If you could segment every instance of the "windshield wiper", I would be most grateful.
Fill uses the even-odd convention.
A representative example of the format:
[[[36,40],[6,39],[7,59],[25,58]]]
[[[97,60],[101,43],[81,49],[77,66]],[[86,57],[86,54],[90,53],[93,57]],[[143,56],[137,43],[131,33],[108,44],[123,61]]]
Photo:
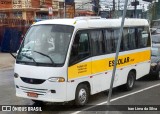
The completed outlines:
[[[33,61],[36,65],[37,63],[34,58],[30,57],[31,56],[23,55],[23,54],[21,55],[31,60],[33,60]]]
[[[32,51],[38,53],[49,58],[53,65],[55,65],[55,64],[51,58],[51,57],[43,53],[36,51]]]

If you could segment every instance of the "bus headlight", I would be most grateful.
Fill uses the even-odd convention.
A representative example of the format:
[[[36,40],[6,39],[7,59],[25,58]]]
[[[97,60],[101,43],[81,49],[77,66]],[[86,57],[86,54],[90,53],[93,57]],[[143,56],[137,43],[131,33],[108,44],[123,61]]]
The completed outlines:
[[[66,80],[62,77],[50,77],[48,80],[48,81],[53,82],[64,82]]]

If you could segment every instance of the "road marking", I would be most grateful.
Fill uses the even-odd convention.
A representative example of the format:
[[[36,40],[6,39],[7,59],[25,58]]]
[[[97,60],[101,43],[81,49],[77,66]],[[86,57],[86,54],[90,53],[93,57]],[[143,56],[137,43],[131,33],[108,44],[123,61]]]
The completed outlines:
[[[160,86],[160,83],[155,85],[139,90],[128,94],[112,99],[111,100],[110,102],[112,102],[125,97],[138,93],[139,93],[146,90],[159,86]],[[84,109],[80,111],[77,111],[70,114],[77,114],[83,111],[85,111],[89,109],[93,108],[99,105],[102,105],[107,103],[107,101],[100,103],[90,107]]]

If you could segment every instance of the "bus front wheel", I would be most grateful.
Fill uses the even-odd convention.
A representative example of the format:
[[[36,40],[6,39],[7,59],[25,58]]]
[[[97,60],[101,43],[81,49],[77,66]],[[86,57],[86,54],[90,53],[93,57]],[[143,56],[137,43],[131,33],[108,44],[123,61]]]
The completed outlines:
[[[76,90],[75,99],[75,105],[79,107],[82,106],[84,106],[88,101],[89,94],[89,90],[87,86],[88,85],[82,84],[78,85],[78,86]]]

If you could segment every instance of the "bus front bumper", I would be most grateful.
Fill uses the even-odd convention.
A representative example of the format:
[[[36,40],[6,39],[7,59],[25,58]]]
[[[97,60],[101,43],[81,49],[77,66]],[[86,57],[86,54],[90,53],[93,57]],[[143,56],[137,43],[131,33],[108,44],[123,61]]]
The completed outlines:
[[[65,82],[61,83],[57,83],[51,82],[48,81],[43,84],[37,85],[27,84],[22,82],[20,83],[16,83],[16,96],[18,97],[22,97],[24,98],[36,100],[48,102],[62,102],[66,101],[66,84]],[[28,94],[33,94],[37,96],[30,95]]]

